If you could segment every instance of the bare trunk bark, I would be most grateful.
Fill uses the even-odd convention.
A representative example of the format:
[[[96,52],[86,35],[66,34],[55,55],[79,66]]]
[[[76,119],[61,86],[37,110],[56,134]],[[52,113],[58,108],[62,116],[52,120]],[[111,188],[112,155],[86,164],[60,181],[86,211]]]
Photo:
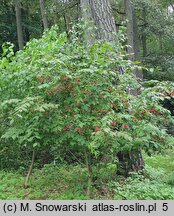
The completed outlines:
[[[128,20],[127,25],[127,31],[128,47],[127,52],[128,50],[129,59],[132,61],[138,61],[140,60],[139,49],[138,32],[137,22],[135,13],[134,8],[132,4],[131,0],[125,0],[125,8],[126,16]],[[137,71],[136,69],[135,73],[136,77],[141,80],[143,79],[143,76],[142,71]]]
[[[25,190],[28,186],[28,182],[31,175],[34,164],[35,158],[35,150],[33,150],[32,159],[31,166],[30,166],[25,180],[24,185]]]
[[[112,14],[112,10],[108,0],[89,0],[90,7],[92,16],[96,27],[97,27],[96,33],[96,37],[97,39],[101,39],[107,41],[112,41],[115,39],[115,35],[114,34],[116,31],[116,27],[114,18]]]
[[[95,27],[96,27],[95,33],[95,37],[96,39],[100,39],[106,41],[112,41],[115,39],[116,27],[114,18],[112,14],[112,10],[110,4],[108,0],[81,0],[82,16],[85,19],[83,20],[89,21],[89,20],[93,22]]]
[[[21,12],[21,7],[20,0],[15,0],[15,6],[16,16],[17,30],[18,42],[19,50],[22,50],[24,46],[24,42],[23,35],[22,27]]]
[[[146,57],[147,55],[147,42],[146,44],[147,38],[146,33],[144,30],[142,34],[142,39],[143,53],[143,57]],[[146,20],[146,10],[144,6],[142,13],[142,16],[144,24],[144,28],[145,30]]]
[[[88,179],[87,190],[86,195],[89,197],[91,197],[92,181],[92,173],[90,161],[90,156],[86,150],[85,151],[85,161],[88,175]]]
[[[90,9],[89,0],[81,0],[81,6],[82,18],[85,23],[85,24],[84,41],[88,44],[93,44],[93,43],[95,39],[94,25],[94,21],[92,19],[91,11]]]
[[[69,39],[71,36],[72,24],[70,16],[69,16],[65,14],[64,13],[64,18],[66,30],[66,32]]]
[[[44,0],[40,0],[40,7],[42,18],[43,25],[44,27],[44,31],[48,29],[48,23],[47,16],[45,8]]]

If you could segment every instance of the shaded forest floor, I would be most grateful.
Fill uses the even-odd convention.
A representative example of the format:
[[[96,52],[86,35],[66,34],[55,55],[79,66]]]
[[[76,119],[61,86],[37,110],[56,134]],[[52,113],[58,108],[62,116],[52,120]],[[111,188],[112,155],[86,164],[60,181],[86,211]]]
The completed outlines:
[[[115,170],[106,168],[108,167],[93,168],[94,174],[94,180],[92,189],[91,198],[86,196],[87,182],[87,175],[86,168],[80,166],[60,165],[62,166],[46,165],[42,170],[35,169],[30,180],[30,186],[26,189],[23,188],[24,179],[24,175],[19,172],[10,172],[0,171],[0,200],[15,200],[19,199],[38,200],[46,200],[50,199],[54,200],[58,199],[66,200],[77,199],[81,200],[88,199],[133,199],[137,200],[146,199],[153,199],[151,200],[160,199],[174,199],[174,154],[165,156],[155,156],[151,157],[145,156],[146,167],[143,175],[141,174],[133,174],[125,180],[123,177],[114,177]]]

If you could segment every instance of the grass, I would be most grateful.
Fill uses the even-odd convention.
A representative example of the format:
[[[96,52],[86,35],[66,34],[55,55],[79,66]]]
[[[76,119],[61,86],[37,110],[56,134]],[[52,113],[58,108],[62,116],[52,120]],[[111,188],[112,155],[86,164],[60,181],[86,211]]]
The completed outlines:
[[[125,179],[122,177],[115,177],[114,170],[101,168],[97,174],[96,167],[94,169],[96,173],[94,183],[92,190],[92,196],[91,198],[86,195],[87,183],[87,175],[86,168],[79,166],[62,166],[46,165],[42,170],[34,170],[30,182],[30,186],[25,190],[23,186],[24,180],[24,176],[18,172],[10,172],[0,171],[0,199],[3,200],[50,200],[69,200],[76,199],[80,200],[89,199],[134,199],[138,200],[145,199],[163,199],[161,200],[170,199],[174,199],[174,155],[161,156],[158,155],[151,157],[145,156],[146,169],[144,175],[133,173],[129,178]]]
[[[172,154],[164,156],[160,155],[161,156],[157,155],[152,157],[147,157],[145,158],[146,164],[146,169],[149,174],[149,178],[154,179],[158,180],[157,181],[166,183],[174,187],[174,154]]]
[[[0,199],[5,199],[9,200],[16,199],[31,199],[33,200],[38,199],[42,200],[47,199],[75,199],[73,198],[82,199],[88,199],[85,195],[85,182],[87,181],[87,177],[85,172],[82,168],[69,166],[70,167],[58,167],[51,165],[47,165],[41,170],[34,170],[34,171],[30,180],[30,187],[24,189],[23,185],[24,181],[24,177],[18,173],[12,173],[0,172]]]

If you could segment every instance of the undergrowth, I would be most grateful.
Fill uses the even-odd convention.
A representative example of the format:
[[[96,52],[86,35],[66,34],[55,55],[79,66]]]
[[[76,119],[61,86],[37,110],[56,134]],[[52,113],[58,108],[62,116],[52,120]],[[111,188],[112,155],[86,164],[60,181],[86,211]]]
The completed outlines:
[[[169,156],[157,156],[159,155],[151,157],[145,157],[146,167],[143,174],[132,173],[127,179],[115,175],[115,171],[116,167],[108,165],[105,165],[97,167],[93,167],[94,175],[91,198],[86,195],[87,183],[87,172],[86,168],[79,165],[74,166],[70,165],[63,165],[59,166],[50,164],[46,165],[41,170],[35,169],[30,180],[30,186],[26,189],[23,188],[24,176],[18,172],[10,172],[0,171],[0,200],[14,200],[18,199],[38,200],[71,200],[76,199],[80,200],[95,199],[137,200],[170,200],[174,199],[174,182],[173,178],[174,176],[173,155]]]

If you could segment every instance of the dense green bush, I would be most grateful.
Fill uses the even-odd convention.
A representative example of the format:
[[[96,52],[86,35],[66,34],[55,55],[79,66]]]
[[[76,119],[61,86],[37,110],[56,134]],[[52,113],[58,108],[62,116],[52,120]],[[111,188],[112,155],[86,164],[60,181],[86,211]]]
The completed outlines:
[[[66,158],[68,160],[86,164],[88,171],[90,177],[91,174],[90,165],[100,163],[101,159],[110,163],[115,162],[115,156],[119,151],[126,152],[133,151],[139,149],[144,149],[151,153],[156,150],[158,152],[173,146],[173,137],[168,134],[166,128],[169,123],[173,125],[173,120],[168,110],[162,107],[161,103],[166,97],[170,99],[174,97],[174,85],[169,82],[160,83],[160,82],[153,83],[153,87],[143,87],[136,79],[132,72],[138,67],[125,59],[123,48],[119,41],[114,44],[98,42],[90,46],[85,45],[77,36],[75,32],[72,37],[72,41],[67,40],[66,34],[58,34],[55,26],[39,40],[34,39],[27,44],[23,51],[19,51],[14,57],[12,48],[5,48],[6,55],[0,61],[0,67],[1,71],[0,78],[1,103],[0,108],[2,113],[0,117],[2,123],[0,127],[1,137],[1,149],[8,148],[5,157],[9,158],[13,147],[18,157],[19,151],[25,149],[30,153],[34,150],[38,156],[46,149],[51,152],[48,161],[55,159],[58,163]],[[139,95],[133,93],[139,88],[141,90]],[[8,143],[12,144],[12,148],[8,147]],[[149,82],[145,84],[149,86]]]

